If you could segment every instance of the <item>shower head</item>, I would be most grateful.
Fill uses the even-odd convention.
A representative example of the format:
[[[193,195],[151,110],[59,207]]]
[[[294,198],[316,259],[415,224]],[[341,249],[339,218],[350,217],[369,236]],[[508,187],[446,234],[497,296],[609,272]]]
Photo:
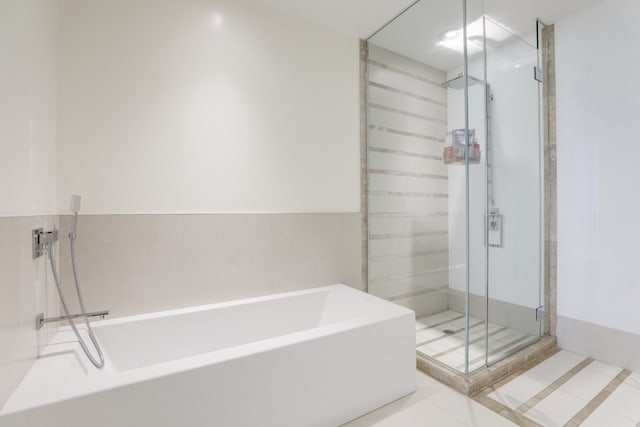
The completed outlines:
[[[77,213],[80,209],[81,203],[81,196],[79,195],[71,195],[70,209],[73,213]]]
[[[458,74],[446,81],[441,84],[443,87],[448,88],[456,89],[457,90],[464,89],[466,83],[463,72]],[[468,82],[469,86],[473,86],[477,84],[482,84],[483,81],[474,77],[469,74]]]

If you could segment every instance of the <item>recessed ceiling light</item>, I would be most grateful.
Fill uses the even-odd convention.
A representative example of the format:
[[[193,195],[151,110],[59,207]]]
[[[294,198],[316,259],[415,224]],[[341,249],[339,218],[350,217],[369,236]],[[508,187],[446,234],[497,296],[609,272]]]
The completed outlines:
[[[459,36],[461,30],[457,29],[448,29],[450,30],[446,30],[441,33],[440,32],[439,39],[442,41],[448,41],[454,39]]]
[[[221,29],[224,21],[222,15],[218,13],[214,13],[211,17],[211,24],[213,25],[214,29],[218,30]]]

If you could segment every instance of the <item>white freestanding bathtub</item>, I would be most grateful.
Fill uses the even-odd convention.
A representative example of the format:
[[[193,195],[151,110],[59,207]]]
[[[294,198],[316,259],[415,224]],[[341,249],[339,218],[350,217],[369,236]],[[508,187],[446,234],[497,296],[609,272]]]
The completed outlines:
[[[139,427],[272,426],[277,427],[338,426],[415,390],[415,341],[414,312],[343,285],[332,286],[217,304],[102,321],[93,323],[96,335],[104,350],[106,365],[102,371],[94,368],[80,350],[68,327],[62,328],[0,412],[0,427]]]

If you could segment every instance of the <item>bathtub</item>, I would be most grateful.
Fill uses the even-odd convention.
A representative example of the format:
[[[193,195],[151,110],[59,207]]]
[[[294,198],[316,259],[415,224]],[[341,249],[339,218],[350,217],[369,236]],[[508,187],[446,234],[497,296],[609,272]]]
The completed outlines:
[[[338,426],[394,400],[415,391],[415,338],[414,315],[412,311],[343,285],[333,285],[313,289],[223,303],[94,322],[94,331],[104,350],[106,364],[103,370],[95,369],[83,354],[68,327],[61,328],[0,412],[1,427],[97,427],[273,426],[277,427]]]

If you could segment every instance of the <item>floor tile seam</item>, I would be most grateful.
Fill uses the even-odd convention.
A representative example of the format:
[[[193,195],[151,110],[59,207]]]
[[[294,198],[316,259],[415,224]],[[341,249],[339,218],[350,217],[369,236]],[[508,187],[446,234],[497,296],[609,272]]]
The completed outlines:
[[[610,397],[612,393],[616,390],[631,373],[630,370],[625,369],[621,371],[606,385],[576,414],[563,426],[568,427],[576,427],[583,423],[606,399]]]
[[[477,393],[473,398],[477,402],[520,426],[527,427],[544,427],[539,424],[492,398],[488,396],[502,387],[518,378],[541,363],[548,360],[562,351],[559,347],[554,347],[547,352],[544,359],[536,359],[526,362],[522,367],[495,383],[486,387]]]
[[[487,387],[479,393],[488,395],[500,389],[500,388],[513,381],[525,374],[535,367],[544,362],[548,360],[562,351],[560,348],[556,347],[549,352],[546,358],[541,361],[537,360],[530,361],[523,366],[499,381]]]
[[[518,412],[495,400],[487,396],[487,394],[482,393],[475,396],[473,399],[489,409],[521,427],[545,427],[540,424]]]
[[[559,389],[563,385],[565,384],[577,374],[592,363],[594,359],[586,358],[547,386],[542,390],[520,405],[516,410],[518,412],[523,414],[527,412],[543,400]]]

